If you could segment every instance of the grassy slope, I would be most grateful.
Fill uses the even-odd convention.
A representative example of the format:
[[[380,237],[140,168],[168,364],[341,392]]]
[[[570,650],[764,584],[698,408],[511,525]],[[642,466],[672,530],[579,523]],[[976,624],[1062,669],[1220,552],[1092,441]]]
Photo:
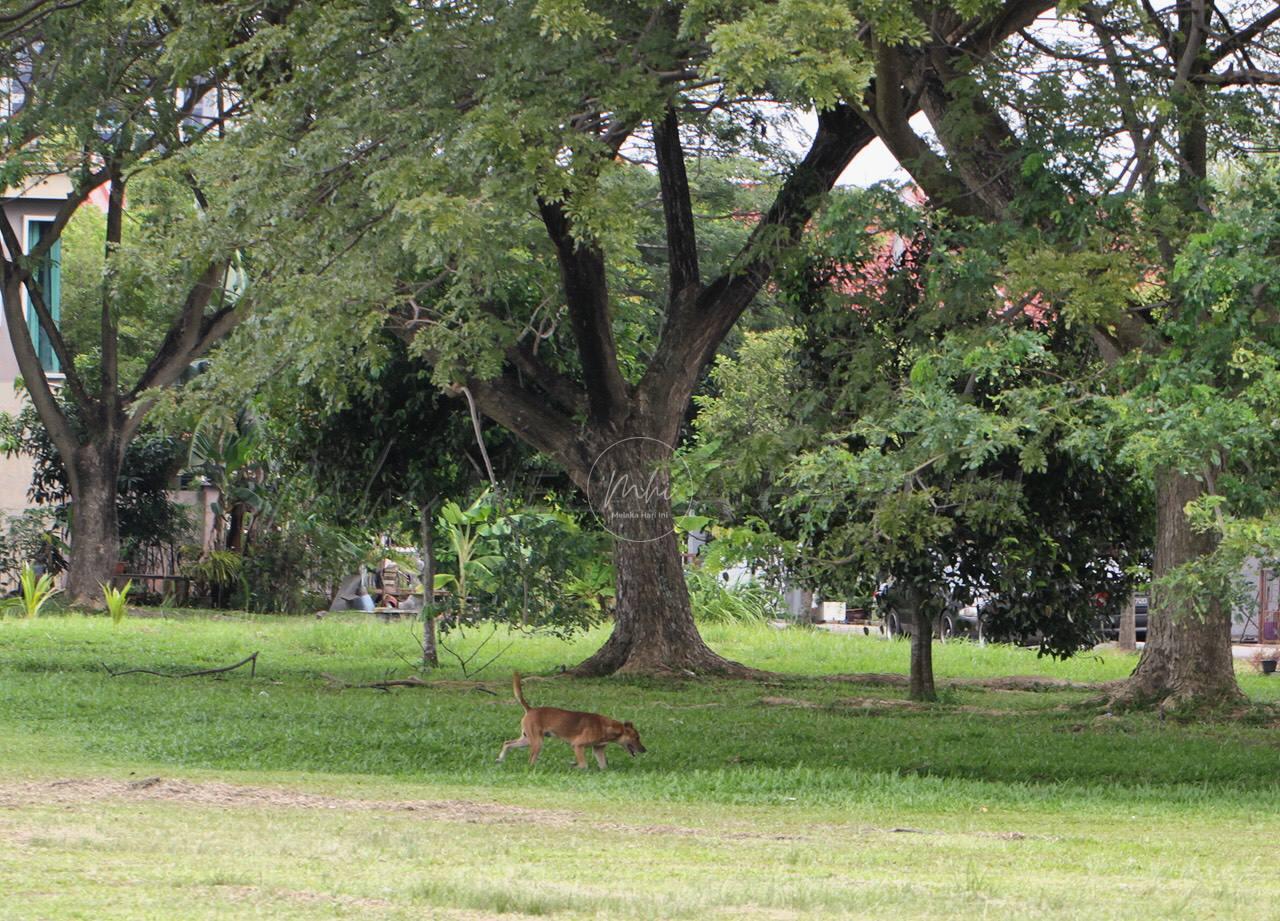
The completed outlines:
[[[479,918],[500,913],[638,917],[777,915],[876,917],[1220,917],[1253,915],[1252,891],[1273,899],[1279,888],[1262,867],[1265,817],[1280,776],[1280,754],[1268,725],[1232,723],[1185,725],[1146,716],[1107,717],[1078,706],[1087,695],[957,690],[927,713],[838,705],[847,697],[900,697],[901,691],[825,682],[805,675],[905,670],[907,646],[863,637],[759,628],[710,628],[707,637],[721,653],[789,676],[767,686],[745,683],[530,680],[525,691],[533,702],[599,710],[637,721],[651,754],[631,761],[617,750],[608,773],[572,771],[568,747],[552,742],[532,773],[517,752],[504,766],[491,763],[502,740],[516,735],[519,713],[506,685],[512,666],[536,675],[584,657],[601,635],[571,644],[522,637],[481,678],[498,696],[478,692],[447,666],[437,687],[393,692],[328,689],[320,671],[354,681],[406,674],[415,649],[408,627],[348,619],[219,618],[131,619],[117,629],[102,618],[65,617],[0,622],[0,917],[417,917],[450,909]],[[50,778],[151,776],[252,784],[377,800],[489,801],[543,812],[473,819],[465,804],[450,813],[308,805],[220,804],[145,794],[59,800]],[[950,644],[935,651],[939,676],[1043,674],[1089,682],[1122,677],[1133,661],[1113,653],[1054,664],[1021,650]],[[261,649],[258,673],[173,681],[141,675],[110,678],[101,667],[200,668],[228,663]],[[1276,681],[1241,674],[1251,697],[1274,700]],[[761,705],[765,695],[818,703],[819,709]],[[36,794],[14,783],[42,782]]]

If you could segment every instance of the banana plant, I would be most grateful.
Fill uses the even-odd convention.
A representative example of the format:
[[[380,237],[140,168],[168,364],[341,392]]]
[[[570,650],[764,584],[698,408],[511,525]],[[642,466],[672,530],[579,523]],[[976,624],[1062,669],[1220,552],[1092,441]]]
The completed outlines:
[[[477,578],[491,574],[491,566],[500,558],[491,551],[491,531],[497,514],[486,491],[464,510],[454,501],[444,502],[438,519],[454,556],[454,571],[436,574],[433,588],[438,589],[450,589],[455,597],[458,624],[466,624],[469,587]]]
[[[262,489],[259,450],[263,439],[261,427],[249,413],[241,411],[233,421],[217,418],[203,420],[192,435],[188,466],[189,470],[202,476],[218,490],[219,496],[210,508],[219,522],[226,521],[226,550],[241,551],[246,516],[262,514],[267,500]]]

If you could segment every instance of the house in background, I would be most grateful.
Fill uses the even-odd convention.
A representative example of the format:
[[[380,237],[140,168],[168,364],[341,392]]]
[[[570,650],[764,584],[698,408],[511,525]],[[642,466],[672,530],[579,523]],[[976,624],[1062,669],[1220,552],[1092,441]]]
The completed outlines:
[[[0,208],[17,238],[28,251],[39,242],[72,191],[71,182],[65,175],[54,175],[4,192],[0,199]],[[0,534],[4,534],[7,519],[34,507],[28,497],[33,471],[31,459],[24,456],[6,456],[0,453]],[[212,546],[216,529],[213,506],[218,494],[211,486],[203,485],[170,493],[173,500],[190,508],[194,539],[206,551]],[[21,377],[4,317],[0,312],[0,412],[16,415],[29,403],[19,384]],[[62,252],[59,240],[39,272],[38,283],[55,321],[61,320]],[[37,353],[53,387],[58,388],[63,376],[51,343],[42,330],[24,292],[24,311],[28,335],[33,335]],[[176,571],[176,557],[158,551],[134,563],[161,579],[173,577]],[[96,207],[105,212],[108,189],[105,185],[91,193],[83,207]],[[143,586],[160,594],[167,588],[162,580]]]
[[[0,199],[0,208],[18,240],[28,249],[37,244],[54,219],[58,208],[72,192],[70,180],[65,175],[53,175],[4,192]],[[30,459],[22,456],[0,456],[0,519],[20,514],[31,506],[27,496],[33,469]],[[27,402],[19,387],[20,374],[3,314],[0,314],[0,413],[17,414]],[[61,240],[39,271],[39,284],[55,320],[60,319],[61,278]],[[35,348],[53,384],[61,379],[60,370],[50,342],[40,329],[24,292],[24,304],[28,329],[35,330]]]

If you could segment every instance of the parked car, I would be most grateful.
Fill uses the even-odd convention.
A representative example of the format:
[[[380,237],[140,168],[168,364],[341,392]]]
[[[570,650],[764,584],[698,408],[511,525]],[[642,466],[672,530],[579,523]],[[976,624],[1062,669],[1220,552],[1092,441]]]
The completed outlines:
[[[979,597],[971,603],[965,604],[949,600],[941,616],[934,625],[934,635],[943,639],[958,638],[1033,646],[1038,646],[1042,638],[1038,633],[1027,635],[994,634],[984,620],[983,611],[991,602],[991,598]],[[889,636],[910,636],[914,634],[914,619],[909,612],[894,603],[891,583],[884,583],[874,594],[874,604]],[[1149,600],[1146,592],[1134,596],[1137,641],[1145,641],[1147,629]],[[1100,616],[1097,630],[1098,640],[1116,640],[1119,633],[1119,616]]]
[[[934,636],[946,639],[956,637],[977,639],[979,635],[979,605],[963,605],[948,598],[944,611],[934,624]],[[884,631],[893,637],[914,635],[915,630],[915,617],[900,604],[895,602],[892,583],[882,583],[873,595],[873,606],[882,622]]]
[[[1133,600],[1135,611],[1135,625],[1136,641],[1145,643],[1147,631],[1149,608],[1149,593],[1141,592],[1134,595]],[[1100,630],[1102,638],[1107,641],[1116,641],[1119,637],[1121,615],[1116,614],[1103,618]]]

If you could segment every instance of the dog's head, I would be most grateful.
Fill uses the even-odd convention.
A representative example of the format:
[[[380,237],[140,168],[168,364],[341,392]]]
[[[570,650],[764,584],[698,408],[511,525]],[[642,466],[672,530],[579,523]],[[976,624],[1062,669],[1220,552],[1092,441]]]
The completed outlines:
[[[638,732],[631,721],[623,722],[623,731],[617,741],[623,747],[634,757],[637,753],[645,753],[646,750],[642,743]]]

